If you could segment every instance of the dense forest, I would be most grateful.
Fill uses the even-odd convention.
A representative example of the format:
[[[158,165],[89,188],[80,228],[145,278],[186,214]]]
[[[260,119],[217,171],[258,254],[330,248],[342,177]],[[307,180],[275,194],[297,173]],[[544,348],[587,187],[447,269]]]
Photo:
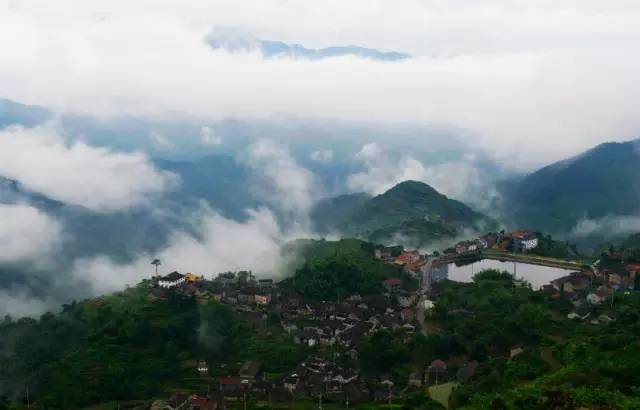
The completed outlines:
[[[386,278],[397,277],[403,280],[403,287],[409,290],[415,290],[418,282],[399,267],[385,263],[374,258],[374,246],[370,243],[355,239],[345,239],[336,242],[322,241],[305,241],[298,244],[302,249],[304,264],[297,270],[293,276],[282,283],[283,287],[293,289],[302,296],[314,300],[338,300],[347,296],[357,294],[362,296],[380,294],[382,290],[382,283]]]
[[[62,312],[56,315],[48,313],[37,319],[25,318],[13,321],[8,316],[0,325],[0,396],[6,401],[26,402],[28,388],[31,401],[44,408],[76,408],[102,402],[156,397],[174,389],[205,389],[225,369],[235,369],[244,360],[261,360],[273,371],[285,371],[294,366],[305,354],[304,349],[284,337],[277,326],[274,332],[257,334],[252,325],[228,307],[213,302],[203,305],[197,304],[194,298],[172,293],[170,299],[151,302],[146,298],[149,288],[146,280],[137,286],[113,295],[65,305]],[[212,369],[211,379],[198,377],[195,367],[198,360],[206,360]]]

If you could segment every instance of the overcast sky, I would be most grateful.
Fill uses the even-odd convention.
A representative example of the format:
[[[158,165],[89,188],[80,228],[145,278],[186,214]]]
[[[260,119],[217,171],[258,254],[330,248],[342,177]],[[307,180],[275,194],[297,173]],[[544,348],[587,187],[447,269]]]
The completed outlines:
[[[522,170],[579,152],[599,142],[637,137],[640,121],[634,110],[640,104],[640,4],[633,1],[417,1],[350,0],[317,2],[272,0],[192,1],[60,1],[0,0],[0,80],[2,97],[28,103],[46,105],[62,112],[82,112],[100,116],[119,114],[159,117],[182,115],[213,120],[232,117],[265,118],[276,116],[453,125],[467,131],[472,142]],[[309,47],[350,44],[411,53],[416,58],[395,62],[382,62],[353,57],[346,57],[312,61],[290,58],[265,59],[257,52],[233,53],[208,48],[203,39],[212,27],[226,27],[253,37],[299,43]]]

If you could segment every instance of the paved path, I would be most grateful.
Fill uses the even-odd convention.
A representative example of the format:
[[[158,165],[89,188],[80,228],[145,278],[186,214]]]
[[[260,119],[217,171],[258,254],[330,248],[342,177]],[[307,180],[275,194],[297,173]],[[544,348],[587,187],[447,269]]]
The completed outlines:
[[[429,257],[425,266],[424,271],[421,276],[419,293],[420,295],[419,300],[417,306],[417,313],[416,317],[421,327],[423,334],[427,335],[427,328],[425,324],[425,312],[424,301],[426,300],[430,290],[430,273],[432,265],[434,258]]]

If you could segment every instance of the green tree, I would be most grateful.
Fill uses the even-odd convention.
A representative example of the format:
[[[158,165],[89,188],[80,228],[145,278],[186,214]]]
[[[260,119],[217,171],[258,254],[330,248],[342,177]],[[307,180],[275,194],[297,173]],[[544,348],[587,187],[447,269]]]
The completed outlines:
[[[378,331],[364,341],[362,345],[359,357],[362,368],[368,373],[375,374],[389,371],[397,367],[404,365],[410,356],[408,348],[397,340],[394,335],[387,331]]]

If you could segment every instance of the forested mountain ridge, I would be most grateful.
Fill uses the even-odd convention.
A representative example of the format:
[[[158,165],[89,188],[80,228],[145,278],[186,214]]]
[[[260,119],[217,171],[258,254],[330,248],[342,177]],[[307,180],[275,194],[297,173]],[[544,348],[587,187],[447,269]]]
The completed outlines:
[[[639,212],[640,180],[640,140],[605,143],[574,157],[552,164],[530,174],[519,180],[507,182],[502,189],[505,201],[503,208],[505,219],[517,226],[552,232],[560,232],[572,229],[581,219],[595,219],[611,215],[635,215]]]
[[[365,194],[351,194],[329,199],[318,204],[312,212],[312,218],[316,224],[316,229],[321,232],[337,231],[348,236],[358,236],[378,242],[393,242],[393,238],[402,237],[411,240],[416,244],[423,244],[435,240],[453,237],[463,229],[485,227],[493,227],[495,222],[459,201],[447,197],[425,183],[414,181],[403,181],[379,196],[369,197]]]

